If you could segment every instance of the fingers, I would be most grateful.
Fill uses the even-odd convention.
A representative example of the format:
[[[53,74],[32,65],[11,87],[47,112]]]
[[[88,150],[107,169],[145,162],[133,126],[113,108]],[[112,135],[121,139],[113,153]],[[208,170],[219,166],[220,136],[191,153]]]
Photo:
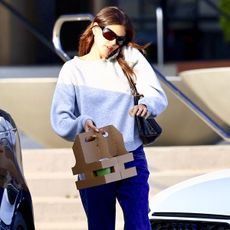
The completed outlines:
[[[131,116],[136,116],[134,115],[139,116],[146,118],[150,115],[150,114],[147,109],[147,107],[143,104],[138,104],[140,105],[136,105],[131,109],[129,111],[129,115]]]
[[[88,131],[92,130],[96,132],[99,132],[99,130],[94,124],[92,120],[86,120],[84,128],[85,130],[85,132],[90,132]]]
[[[146,112],[148,113],[143,117],[146,119],[152,114],[150,112]]]

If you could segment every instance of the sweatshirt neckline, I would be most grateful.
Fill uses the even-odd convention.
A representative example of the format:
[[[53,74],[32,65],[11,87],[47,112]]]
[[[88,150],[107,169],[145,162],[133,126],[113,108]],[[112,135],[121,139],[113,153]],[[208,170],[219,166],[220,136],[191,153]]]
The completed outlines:
[[[83,63],[108,63],[111,61],[104,59],[105,60],[101,59],[89,60],[82,59],[78,56],[74,56],[74,59],[79,61]]]

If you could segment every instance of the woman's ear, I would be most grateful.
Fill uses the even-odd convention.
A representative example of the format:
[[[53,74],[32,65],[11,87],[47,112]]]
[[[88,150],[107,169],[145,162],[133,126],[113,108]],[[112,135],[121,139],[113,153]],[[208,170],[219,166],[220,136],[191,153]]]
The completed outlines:
[[[98,23],[94,22],[93,24],[92,31],[93,35],[95,35],[96,29],[98,25]]]

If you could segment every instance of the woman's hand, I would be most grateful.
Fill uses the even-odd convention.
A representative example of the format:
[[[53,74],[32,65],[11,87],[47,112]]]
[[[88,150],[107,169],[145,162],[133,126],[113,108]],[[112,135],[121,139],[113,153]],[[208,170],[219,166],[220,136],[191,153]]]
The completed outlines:
[[[84,128],[85,130],[85,132],[87,132],[91,130],[96,131],[94,132],[99,132],[99,130],[95,125],[92,120],[88,120],[90,119],[86,120]]]
[[[137,104],[139,105],[136,105],[132,108],[129,110],[129,115],[132,116],[136,116],[134,115],[144,117],[145,119],[149,117],[150,113],[149,113],[146,105],[142,104]]]

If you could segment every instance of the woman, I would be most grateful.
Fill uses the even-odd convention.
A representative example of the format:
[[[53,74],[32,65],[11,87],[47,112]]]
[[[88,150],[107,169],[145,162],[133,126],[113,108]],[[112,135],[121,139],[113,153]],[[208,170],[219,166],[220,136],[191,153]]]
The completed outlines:
[[[100,11],[92,22],[81,36],[79,44],[79,56],[76,56],[71,60],[65,63],[60,72],[53,99],[51,111],[51,120],[52,126],[57,134],[70,141],[74,141],[76,135],[82,132],[92,130],[99,132],[99,128],[108,125],[113,125],[122,133],[126,149],[134,154],[134,161],[130,163],[130,166],[136,166],[138,175],[134,177],[100,186],[80,190],[80,195],[87,217],[89,230],[115,230],[115,217],[116,199],[117,199],[123,211],[124,217],[124,229],[129,230],[147,230],[151,229],[148,217],[148,196],[149,188],[148,181],[149,173],[141,139],[139,137],[134,121],[134,116],[141,116],[146,117],[150,114],[157,116],[167,107],[167,99],[150,65],[142,54],[137,48],[142,48],[133,42],[134,32],[131,23],[127,15],[120,9],[116,7],[106,7]],[[132,94],[129,83],[131,78],[135,82],[137,89],[144,97],[139,100],[139,104],[134,106]]]

